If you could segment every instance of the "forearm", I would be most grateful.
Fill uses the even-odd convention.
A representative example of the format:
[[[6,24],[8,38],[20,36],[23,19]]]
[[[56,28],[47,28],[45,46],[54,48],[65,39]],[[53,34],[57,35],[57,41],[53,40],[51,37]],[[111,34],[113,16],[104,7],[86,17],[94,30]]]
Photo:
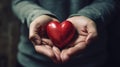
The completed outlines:
[[[115,11],[115,7],[114,0],[94,0],[93,3],[92,3],[89,5],[78,11],[78,13],[70,15],[72,16],[81,15],[81,16],[85,16],[95,21],[95,22],[99,22],[97,21],[102,22],[106,24],[109,22],[107,21],[110,21],[113,16]]]
[[[34,0],[13,0],[12,3],[12,7],[13,11],[15,14],[21,21],[23,23],[27,22],[28,27],[32,21],[36,18],[41,15],[48,14],[49,15],[53,15],[54,16],[52,13],[37,5]]]

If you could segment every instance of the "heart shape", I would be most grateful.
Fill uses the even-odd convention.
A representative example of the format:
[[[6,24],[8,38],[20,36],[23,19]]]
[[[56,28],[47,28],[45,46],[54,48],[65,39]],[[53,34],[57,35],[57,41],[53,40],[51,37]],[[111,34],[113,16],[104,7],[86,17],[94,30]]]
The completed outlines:
[[[61,23],[60,23],[56,21],[51,21],[53,22],[49,22],[46,27],[47,34],[50,39],[51,39],[55,46],[56,46],[61,49],[68,45],[71,41],[75,33],[75,29],[73,25],[70,21],[65,21]]]

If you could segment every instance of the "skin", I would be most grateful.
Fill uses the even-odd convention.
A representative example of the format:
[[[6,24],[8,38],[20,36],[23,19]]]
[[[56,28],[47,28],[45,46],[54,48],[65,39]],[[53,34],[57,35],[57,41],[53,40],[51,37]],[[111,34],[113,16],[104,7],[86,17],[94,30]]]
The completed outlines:
[[[94,40],[97,36],[97,32],[95,22],[88,18],[83,16],[77,16],[73,17],[66,19],[71,22],[72,22],[72,23],[76,29],[78,34],[76,40],[71,44],[72,46],[68,48],[63,49],[61,53],[61,58],[63,63],[68,61],[71,57],[84,50],[89,43]]]
[[[46,56],[52,59],[54,61],[52,62],[59,63],[64,63],[68,61],[72,57],[78,53],[84,50],[89,43],[93,41],[93,38],[94,40],[97,36],[97,32],[95,22],[88,18],[83,16],[76,16],[66,19],[69,21],[73,24],[77,31],[77,36],[75,40],[70,44],[71,45],[65,48],[61,51],[55,46],[53,44],[51,40],[47,38],[45,34],[46,34],[44,28],[47,23],[51,21],[56,21],[60,22],[58,20],[52,17],[45,15],[41,15],[43,16],[40,16],[33,21],[30,25],[30,27],[29,38],[34,45],[34,47],[36,51],[37,52]],[[38,34],[39,32],[40,30],[40,34]]]
[[[45,30],[44,28],[47,23],[51,21],[59,21],[56,19],[46,15],[43,15],[38,17],[30,24],[29,33],[29,38],[33,44],[36,51],[37,52],[46,56],[47,56],[53,60],[53,62],[58,63],[56,62],[60,62],[60,52],[58,48],[54,46],[50,39],[47,38],[45,34],[44,36],[45,33],[46,35]],[[40,35],[39,33],[40,31]]]

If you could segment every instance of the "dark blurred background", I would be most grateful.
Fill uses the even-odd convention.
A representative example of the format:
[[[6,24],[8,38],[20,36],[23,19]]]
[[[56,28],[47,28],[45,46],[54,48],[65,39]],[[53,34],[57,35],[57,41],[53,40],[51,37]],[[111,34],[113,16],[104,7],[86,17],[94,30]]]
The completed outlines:
[[[17,47],[19,39],[20,31],[20,22],[14,15],[11,10],[11,0],[0,0],[0,67],[18,67],[17,61],[16,59]],[[120,67],[120,42],[119,44],[120,40],[120,18],[117,16],[115,17],[116,19],[113,24],[109,25],[108,29],[109,37],[110,35],[108,42],[109,40],[108,46],[109,56],[109,60],[108,65],[110,65],[105,67]],[[117,3],[117,8],[119,8],[119,4],[120,4],[119,2],[115,2]],[[120,13],[120,9],[117,9],[117,12]],[[118,15],[120,15],[119,13]]]
[[[17,46],[19,39],[19,32],[20,22],[18,20],[13,14],[11,10],[11,0],[0,0],[0,67],[15,67],[17,62],[16,63],[16,58]]]

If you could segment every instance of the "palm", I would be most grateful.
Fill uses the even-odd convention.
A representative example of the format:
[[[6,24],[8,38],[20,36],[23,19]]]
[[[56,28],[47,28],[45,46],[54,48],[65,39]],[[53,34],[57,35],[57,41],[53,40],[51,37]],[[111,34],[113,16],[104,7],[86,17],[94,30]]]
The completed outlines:
[[[72,44],[70,44],[69,48],[66,48],[62,50],[62,52],[61,52],[61,57],[62,57],[63,62],[65,62],[68,61],[73,56],[77,54],[83,50],[84,50],[87,45],[86,38],[87,38],[87,32],[85,32],[83,31],[84,33],[78,34],[78,36],[76,38],[75,41]],[[85,33],[85,34],[84,34]]]
[[[45,15],[43,15],[39,17],[34,20],[30,25],[29,37],[34,46],[34,47],[36,51],[37,52],[44,55],[49,57],[50,58],[55,62],[60,61],[59,55],[60,57],[60,52],[58,48],[56,48],[48,37],[45,36],[47,36],[45,30],[45,26],[48,22],[56,20],[56,21],[58,20]]]
[[[72,44],[71,43],[69,47],[62,50],[61,55],[62,62],[64,62],[68,61],[71,57],[84,50],[89,43],[89,42],[93,41],[91,39],[95,38],[97,36],[96,27],[92,20],[89,19],[85,17],[77,16],[79,17],[74,17],[67,19],[67,20],[72,22],[76,29],[78,34],[77,35],[77,36],[74,42]]]
[[[36,51],[41,54],[45,55],[52,59],[55,63],[60,62],[60,57],[59,59],[60,52],[58,48],[53,45],[50,39],[46,38],[41,38],[42,42],[40,45],[36,45],[34,46]]]

